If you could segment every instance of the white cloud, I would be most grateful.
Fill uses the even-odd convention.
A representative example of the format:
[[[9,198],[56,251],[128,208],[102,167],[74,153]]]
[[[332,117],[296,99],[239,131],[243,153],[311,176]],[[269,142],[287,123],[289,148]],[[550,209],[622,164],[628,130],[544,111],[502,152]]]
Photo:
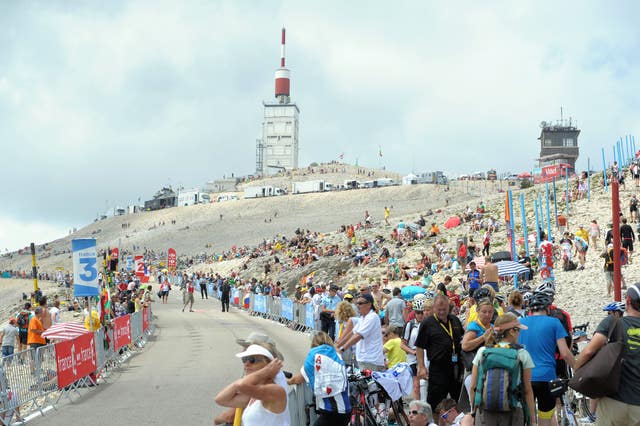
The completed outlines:
[[[0,218],[0,251],[4,253],[7,248],[10,251],[21,249],[29,246],[32,241],[36,245],[45,243],[63,237],[71,230],[62,226],[36,221],[23,221],[2,215]]]

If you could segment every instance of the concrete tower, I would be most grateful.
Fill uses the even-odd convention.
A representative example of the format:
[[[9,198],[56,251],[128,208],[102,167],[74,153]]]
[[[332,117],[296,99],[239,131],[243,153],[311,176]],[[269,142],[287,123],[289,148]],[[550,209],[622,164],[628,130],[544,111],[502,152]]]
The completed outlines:
[[[285,65],[285,30],[283,27],[281,39],[281,55],[280,66],[275,72],[275,97],[277,101],[273,103],[263,102],[264,108],[264,117],[262,133],[262,139],[257,141],[256,156],[256,172],[263,175],[283,171],[287,171],[298,168],[298,137],[299,109],[297,105],[290,100],[290,72]]]

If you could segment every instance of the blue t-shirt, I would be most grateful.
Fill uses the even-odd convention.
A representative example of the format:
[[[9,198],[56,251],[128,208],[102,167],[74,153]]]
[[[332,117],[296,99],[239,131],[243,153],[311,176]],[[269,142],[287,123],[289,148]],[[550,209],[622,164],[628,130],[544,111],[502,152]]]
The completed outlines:
[[[472,289],[476,289],[480,287],[480,283],[479,281],[480,275],[480,271],[476,269],[477,270],[471,271],[468,273],[469,283],[469,288]]]
[[[337,306],[341,301],[340,297],[336,294],[335,296],[331,297],[327,295],[327,296],[323,297],[321,304],[324,308],[332,311],[336,311],[335,310]]]
[[[317,354],[323,355],[344,366],[344,361],[337,353],[333,346],[324,344],[319,346],[312,348],[305,359],[301,372],[313,392],[315,381],[315,358]],[[348,393],[348,387],[338,395],[333,397],[325,398],[316,397],[316,408],[319,410],[337,413],[351,413],[351,406]]]
[[[468,325],[466,331],[475,331],[476,333],[476,338],[481,336],[485,333],[485,329],[477,322],[475,321],[471,321]]]
[[[543,315],[534,315],[529,317],[520,318],[520,322],[528,327],[527,331],[521,328],[518,343],[524,346],[531,356],[534,362],[535,366],[532,371],[531,382],[547,382],[556,379],[556,368],[555,351],[558,340],[568,336],[559,319]]]

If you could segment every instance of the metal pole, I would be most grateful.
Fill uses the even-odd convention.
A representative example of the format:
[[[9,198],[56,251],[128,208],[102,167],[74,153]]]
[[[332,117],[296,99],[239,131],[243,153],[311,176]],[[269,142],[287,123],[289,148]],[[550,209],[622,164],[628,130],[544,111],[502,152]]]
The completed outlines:
[[[513,205],[512,190],[509,190],[508,193],[509,213],[510,219],[509,223],[511,239],[510,243],[511,247],[512,260],[515,261],[517,260],[516,243],[515,241],[514,222]]]
[[[540,224],[538,208],[539,209],[539,201],[534,199],[535,220],[535,221],[536,225],[536,246],[537,248],[540,244],[540,234],[541,228]]]
[[[556,188],[555,179],[554,177],[552,181],[553,187],[553,191],[554,211],[556,228],[557,230],[559,226],[558,215],[557,199]]]
[[[631,158],[629,150],[629,135],[625,135],[625,145],[626,161],[627,159],[626,164],[628,165],[630,164],[630,160]]]
[[[540,231],[544,231],[545,225],[545,220],[543,210],[543,204],[542,197],[543,196],[539,195],[538,200],[538,205],[540,221],[540,225],[539,229]]]
[[[38,281],[37,270],[36,257],[35,244],[32,242],[30,245],[31,254],[32,258],[32,273],[34,284],[34,292],[38,291]]]
[[[631,137],[633,152],[633,158],[635,161],[636,157],[636,152],[635,137],[633,134]]]
[[[551,224],[550,211],[549,194],[549,190],[548,181],[546,184],[546,202],[547,222],[547,237],[550,242],[551,240]]]
[[[587,185],[588,201],[590,202],[591,181],[590,164],[590,158],[588,158],[588,162],[587,179]]]
[[[524,196],[521,192],[520,196],[521,214],[522,218],[522,222],[524,241],[524,246],[527,256],[529,255],[528,234],[527,224],[527,220],[525,212],[525,207]]]
[[[621,247],[620,224],[620,217],[619,213],[620,209],[619,198],[619,187],[617,179],[612,179],[611,185],[612,187],[612,222],[614,258],[614,301],[621,301]]]
[[[624,164],[622,156],[621,147],[621,140],[623,139],[621,139],[617,141],[617,149],[618,157],[619,161],[618,162],[619,168],[621,171],[624,165]]]
[[[603,176],[604,186],[605,192],[608,192],[607,172],[607,170],[605,156],[604,149],[603,147],[601,150],[602,151],[603,171]]]
[[[566,189],[565,196],[565,201],[566,221],[566,229],[569,229],[569,187],[568,170],[566,170],[565,173],[565,185]]]

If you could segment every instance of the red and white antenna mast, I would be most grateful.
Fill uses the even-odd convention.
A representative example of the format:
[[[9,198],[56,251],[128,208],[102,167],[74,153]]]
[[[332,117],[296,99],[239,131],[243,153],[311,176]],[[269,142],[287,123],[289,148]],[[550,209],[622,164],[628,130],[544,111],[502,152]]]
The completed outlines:
[[[290,102],[290,72],[285,66],[285,51],[286,31],[283,26],[281,36],[281,53],[280,68],[275,71],[275,97],[278,99],[279,103],[285,104]]]

